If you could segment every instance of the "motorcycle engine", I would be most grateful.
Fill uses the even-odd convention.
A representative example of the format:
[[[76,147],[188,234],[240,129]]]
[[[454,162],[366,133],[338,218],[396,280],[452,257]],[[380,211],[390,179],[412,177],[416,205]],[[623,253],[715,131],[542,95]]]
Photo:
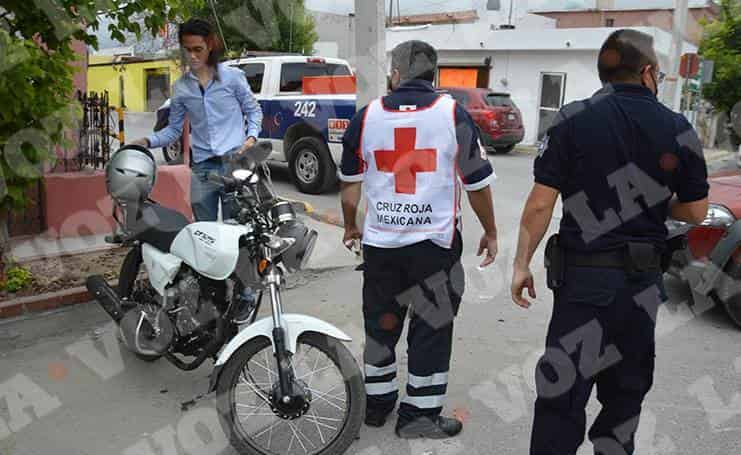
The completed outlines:
[[[180,337],[186,336],[190,334],[213,321],[220,316],[218,310],[210,299],[202,295],[201,283],[197,277],[189,270],[179,281],[176,286],[176,294],[178,301],[176,308],[175,326]]]

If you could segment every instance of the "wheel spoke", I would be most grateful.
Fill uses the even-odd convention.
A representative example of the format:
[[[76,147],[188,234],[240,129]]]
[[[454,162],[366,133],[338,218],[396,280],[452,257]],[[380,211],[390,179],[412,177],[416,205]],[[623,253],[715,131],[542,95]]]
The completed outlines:
[[[333,367],[335,367],[335,365],[329,365],[327,366],[322,368],[318,370],[315,370],[306,374],[296,378],[297,379],[303,379],[310,375],[314,375],[315,374],[329,369]]]
[[[314,389],[310,389],[312,393],[323,399],[333,399],[342,403],[346,403],[346,398],[345,400],[344,395],[334,395],[327,393],[323,393],[318,391]]]
[[[324,444],[326,443],[324,436],[322,432],[318,421],[317,418],[315,410],[311,409],[311,417],[313,417],[313,420],[308,420],[316,425],[316,427],[323,445]]]
[[[246,419],[253,416],[253,415],[257,415],[260,410],[264,408],[267,403],[262,403],[264,404],[258,407],[251,413],[246,415],[237,413],[240,417],[244,417]],[[274,414],[267,414],[269,415],[273,415],[274,417]]]
[[[272,440],[272,432],[274,428],[284,422],[283,420],[279,420],[266,429],[265,429],[253,437],[257,438],[261,437],[263,434],[269,431],[270,433],[270,437]]]
[[[259,397],[265,404],[269,401],[268,396],[266,396],[263,390],[255,385],[250,381],[248,381],[246,377],[245,380],[243,384],[237,384],[237,386],[242,385],[246,385],[251,389],[253,393]],[[244,393],[248,393],[246,392],[241,392]]]
[[[313,446],[315,445],[304,435],[303,434],[297,426],[290,422],[287,422],[293,433],[296,438],[306,454],[308,451],[301,438],[302,435],[305,439],[307,439],[308,444],[309,442]],[[290,448],[289,451],[290,453]]]
[[[321,396],[317,396],[316,398],[322,401],[339,410],[344,412],[345,410],[340,406],[332,402]]]
[[[316,373],[317,364],[319,363],[319,355],[317,355],[315,359],[314,365],[312,369],[312,373],[310,379],[309,377],[308,385],[310,389]]]
[[[273,370],[268,367],[269,363],[269,362],[266,357],[266,361],[265,365],[253,359],[252,361],[255,365],[268,372],[269,376],[269,380],[271,375],[277,376],[277,375]]]

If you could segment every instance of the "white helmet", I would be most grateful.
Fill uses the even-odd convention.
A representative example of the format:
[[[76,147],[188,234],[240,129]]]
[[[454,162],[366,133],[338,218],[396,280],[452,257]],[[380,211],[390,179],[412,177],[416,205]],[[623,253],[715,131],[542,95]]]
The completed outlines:
[[[106,166],[106,184],[108,193],[115,201],[124,205],[141,203],[148,198],[154,186],[156,179],[156,162],[151,152],[142,146],[134,145],[125,145],[114,154]]]

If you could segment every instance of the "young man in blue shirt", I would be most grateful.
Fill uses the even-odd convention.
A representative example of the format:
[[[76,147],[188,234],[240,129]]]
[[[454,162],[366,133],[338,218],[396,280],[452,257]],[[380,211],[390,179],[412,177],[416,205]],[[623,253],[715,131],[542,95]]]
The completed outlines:
[[[263,116],[262,111],[250,88],[242,70],[217,63],[224,49],[211,24],[201,19],[190,19],[179,27],[179,40],[190,68],[174,85],[168,126],[148,137],[133,142],[151,148],[165,147],[181,137],[186,112],[190,123],[193,155],[191,189],[191,204],[196,221],[216,221],[218,214],[219,201],[221,198],[224,219],[231,216],[230,210],[220,186],[208,180],[208,175],[214,171],[224,174],[227,170],[229,161],[239,156],[256,143],[261,128]],[[247,119],[247,132],[243,126]]]

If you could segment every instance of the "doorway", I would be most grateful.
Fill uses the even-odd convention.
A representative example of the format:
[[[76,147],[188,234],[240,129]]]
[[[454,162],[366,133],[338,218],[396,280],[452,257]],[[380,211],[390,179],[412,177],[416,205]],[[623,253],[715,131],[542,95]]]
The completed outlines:
[[[145,74],[146,80],[146,103],[147,111],[152,112],[156,111],[170,96],[170,80],[169,69],[165,68],[159,69],[147,69]]]
[[[566,73],[541,73],[540,84],[540,91],[538,117],[538,141],[541,141],[553,123],[557,115],[564,103],[565,95],[565,91]]]

